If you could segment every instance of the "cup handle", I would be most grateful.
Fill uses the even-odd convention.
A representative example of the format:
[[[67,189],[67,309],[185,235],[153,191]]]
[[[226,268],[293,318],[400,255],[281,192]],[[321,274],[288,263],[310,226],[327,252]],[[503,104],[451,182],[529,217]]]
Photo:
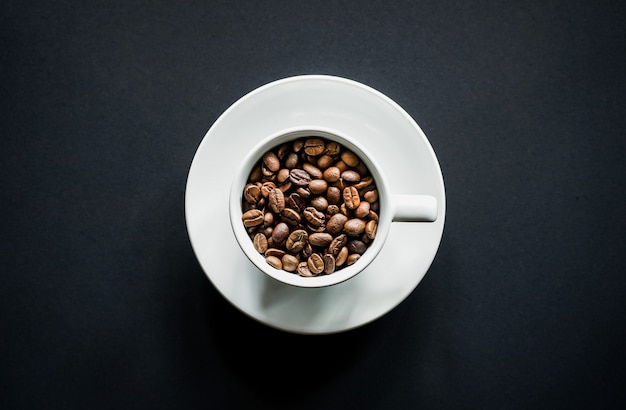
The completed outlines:
[[[433,222],[437,219],[438,209],[437,199],[435,197],[427,195],[393,195],[392,201],[393,205],[393,222]]]

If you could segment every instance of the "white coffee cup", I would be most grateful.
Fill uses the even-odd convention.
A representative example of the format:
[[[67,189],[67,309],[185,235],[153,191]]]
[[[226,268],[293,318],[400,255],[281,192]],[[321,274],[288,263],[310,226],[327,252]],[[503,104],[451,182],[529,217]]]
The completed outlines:
[[[395,195],[389,192],[387,181],[373,154],[359,144],[358,140],[339,131],[316,126],[285,129],[265,138],[251,150],[240,165],[231,185],[229,208],[232,230],[240,247],[248,259],[261,271],[277,281],[293,286],[311,288],[325,287],[341,283],[355,276],[366,268],[376,257],[383,247],[392,223],[403,222],[433,222],[437,219],[438,207],[436,198],[430,195]],[[319,137],[336,142],[356,154],[366,166],[373,178],[377,188],[379,201],[378,224],[376,236],[367,249],[355,263],[329,274],[323,274],[313,277],[304,277],[297,274],[274,268],[266,262],[265,257],[256,250],[242,221],[242,206],[243,192],[251,171],[265,153],[287,142],[306,137]]]

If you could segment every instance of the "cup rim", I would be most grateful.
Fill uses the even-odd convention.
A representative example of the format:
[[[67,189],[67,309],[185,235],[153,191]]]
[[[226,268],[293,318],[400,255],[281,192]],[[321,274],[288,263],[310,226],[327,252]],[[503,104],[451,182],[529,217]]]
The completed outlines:
[[[387,184],[383,173],[373,156],[353,138],[340,131],[321,126],[298,126],[284,129],[267,136],[249,151],[236,172],[232,181],[229,199],[229,215],[233,233],[238,244],[249,261],[257,268],[270,277],[282,283],[297,287],[308,288],[315,288],[326,287],[338,284],[353,278],[361,272],[377,257],[385,242],[391,225],[393,213]],[[343,268],[331,274],[322,274],[312,277],[303,277],[298,274],[274,268],[267,263],[262,255],[256,251],[241,219],[243,213],[241,206],[244,187],[247,181],[252,168],[265,152],[287,142],[300,138],[315,136],[338,142],[354,152],[364,162],[375,181],[379,197],[380,209],[376,238],[371,242],[366,250],[354,264]]]

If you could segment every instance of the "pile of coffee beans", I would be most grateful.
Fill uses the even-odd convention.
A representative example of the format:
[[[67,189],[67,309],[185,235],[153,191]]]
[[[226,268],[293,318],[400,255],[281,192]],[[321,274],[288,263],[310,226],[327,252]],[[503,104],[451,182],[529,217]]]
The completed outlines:
[[[356,154],[334,141],[314,136],[285,143],[265,153],[252,170],[243,191],[242,200],[242,220],[257,251],[265,256],[266,262],[275,268],[309,277],[332,273],[357,261],[375,238],[377,229],[379,205],[377,188],[369,170]]]

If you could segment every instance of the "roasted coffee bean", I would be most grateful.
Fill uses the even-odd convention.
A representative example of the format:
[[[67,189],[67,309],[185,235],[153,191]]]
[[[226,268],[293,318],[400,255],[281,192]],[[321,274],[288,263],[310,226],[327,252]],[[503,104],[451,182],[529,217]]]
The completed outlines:
[[[263,254],[267,251],[268,244],[266,236],[262,233],[257,233],[254,237],[253,242],[255,250],[261,254]]]
[[[275,244],[281,244],[286,240],[290,233],[289,227],[286,223],[282,222],[275,226],[271,237]]]
[[[378,221],[378,214],[374,211],[373,211],[370,206],[370,211],[368,217],[371,221],[372,220]]]
[[[269,170],[273,172],[277,172],[280,168],[280,161],[279,159],[274,152],[268,151],[270,152],[265,153],[263,157],[263,163]]]
[[[256,234],[254,233],[258,232],[259,228],[258,226],[254,226],[252,227],[246,228],[246,232],[251,235]]]
[[[318,197],[313,198],[310,200],[310,204],[316,209],[319,211],[323,212],[327,209],[329,204],[327,199],[326,198],[322,196],[318,196]]]
[[[333,182],[333,186],[337,187],[341,192],[348,186],[345,181],[344,181],[340,178],[339,180],[334,183]]]
[[[332,254],[333,256],[337,256],[341,250],[347,243],[348,238],[345,234],[341,234],[333,239],[328,248],[328,253]]]
[[[275,256],[267,256],[266,258],[266,262],[271,266],[277,269],[282,269],[282,264],[281,259]]]
[[[272,234],[274,228],[272,227],[274,226],[270,226],[263,228],[261,231],[266,237],[270,238]]]
[[[345,181],[349,183],[355,183],[359,182],[361,178],[359,173],[355,171],[351,170],[347,170],[341,173],[341,178]]]
[[[339,233],[343,230],[344,224],[348,221],[348,217],[341,213],[337,213],[331,217],[328,221],[326,225],[326,231],[330,234],[334,235]]]
[[[308,186],[312,178],[304,169],[299,168],[295,168],[290,171],[289,178],[293,184],[301,187],[304,186]]]
[[[281,249],[275,248],[271,247],[273,248],[268,248],[265,254],[266,257],[273,256],[278,258],[279,259],[280,259],[287,253]]]
[[[370,176],[362,178],[361,179],[358,183],[357,183],[353,185],[359,191],[368,187],[373,183],[373,178]]]
[[[266,235],[268,243],[268,250],[271,249],[277,249],[276,247],[281,245],[279,245],[275,244],[272,238],[273,228],[269,235]]]
[[[295,254],[303,250],[303,249],[308,242],[308,234],[306,230],[301,229],[291,232],[287,238],[285,245],[287,250]]]
[[[338,156],[341,150],[341,146],[338,142],[330,141],[326,143],[326,145],[325,150],[323,154],[333,157],[334,157]]]
[[[357,190],[353,187],[346,187],[343,191],[343,198],[346,208],[352,210],[357,208],[360,204],[360,198]]]
[[[257,207],[253,205],[244,200],[242,204],[242,213],[244,213],[250,210],[250,209],[254,209]]]
[[[245,186],[244,191],[244,197],[246,202],[253,205],[257,204],[257,203],[261,196],[261,191],[259,187],[255,184],[250,183]]]
[[[327,168],[323,173],[323,178],[328,182],[334,182],[338,181],[341,176],[341,172],[339,168],[335,166],[334,166]]]
[[[276,213],[280,213],[284,210],[285,206],[284,193],[279,189],[273,189],[269,194],[268,199],[269,197],[269,206],[272,211]]]
[[[306,207],[303,213],[305,218],[310,225],[318,227],[323,225],[325,222],[325,215],[313,207]]]
[[[323,232],[319,232],[321,233],[313,233],[308,236],[308,240],[311,245],[314,246],[321,247],[325,247],[329,245],[332,241],[333,240],[333,236],[329,233]]]
[[[326,192],[328,188],[328,184],[325,180],[321,179],[313,179],[309,184],[309,189],[312,194],[318,195]]]
[[[376,189],[373,189],[368,191],[363,194],[364,200],[365,200],[371,204],[372,204],[378,200],[378,193]]]
[[[285,168],[281,168],[283,169],[280,169],[277,175],[276,181],[281,184],[288,180],[290,172],[289,169]]]
[[[368,221],[365,228],[365,232],[366,236],[370,239],[375,239],[377,231],[377,225],[378,225],[376,220],[371,220],[369,221]]]
[[[291,147],[289,143],[284,143],[278,148],[277,153],[278,158],[282,161],[285,157],[285,156],[291,152]]]
[[[288,155],[285,160],[285,166],[287,169],[291,169],[296,168],[299,162],[299,158],[297,154],[292,152],[293,153],[288,154]]]
[[[297,193],[291,193],[287,198],[285,201],[285,206],[294,210],[299,213],[300,213],[305,209],[306,205],[305,200]]]
[[[349,253],[348,248],[345,246],[340,249],[340,250],[338,254],[335,259],[335,263],[336,267],[339,267],[343,265],[347,260]]]
[[[349,266],[353,264],[360,259],[361,255],[357,254],[349,254],[348,259],[347,257],[346,265]]]
[[[317,161],[317,166],[321,169],[325,169],[329,167],[334,162],[334,158],[329,155],[325,154],[321,156],[320,156]]]
[[[340,210],[338,206],[336,205],[329,205],[327,209],[326,210],[327,219],[340,212]]]
[[[324,141],[318,138],[309,138],[304,143],[304,152],[309,155],[314,156],[320,155],[324,152],[326,147]]]
[[[300,195],[303,199],[308,199],[311,195],[311,193],[308,187],[299,187],[296,189],[296,193]]]
[[[302,165],[302,169],[308,173],[312,179],[321,179],[323,175],[322,171],[311,163],[303,163]]]
[[[357,236],[364,232],[366,224],[364,220],[358,218],[354,218],[349,220],[344,224],[343,231],[347,234],[351,236]]]
[[[261,166],[261,170],[264,177],[270,177],[274,175],[274,171],[273,171],[267,167],[268,166],[264,163],[262,163]]]
[[[292,185],[291,181],[287,180],[282,184],[277,187],[280,191],[284,193],[290,190],[290,189]]]
[[[330,204],[339,204],[342,198],[342,192],[338,187],[333,186],[329,187],[328,187],[326,195],[327,199]]]
[[[360,161],[357,155],[350,151],[344,151],[341,155],[341,159],[346,165],[350,167],[354,167],[358,165]]]
[[[323,224],[319,226],[315,226],[308,224],[306,227],[307,230],[312,233],[318,233],[325,232],[325,225]]]
[[[319,254],[317,253],[313,253],[307,260],[307,262],[309,269],[313,274],[317,274],[321,273],[324,269],[324,262],[323,257]]]
[[[339,169],[340,173],[348,169],[349,168],[343,160],[339,160],[333,165]]]
[[[361,161],[355,168],[355,169],[362,177],[367,175],[369,172],[366,165]]]
[[[267,181],[263,183],[261,189],[261,193],[263,197],[268,197],[270,192],[276,188],[276,184],[270,181]]]
[[[241,201],[242,221],[255,249],[266,258],[268,264],[284,271],[297,273],[303,276],[315,276],[323,273],[330,274],[356,261],[374,239],[377,231],[379,203],[376,184],[366,165],[356,154],[337,143],[320,137],[313,136],[286,143],[264,153],[253,167],[243,190]]]
[[[361,201],[359,205],[354,211],[354,215],[358,218],[364,218],[369,215],[370,209],[370,203],[366,201]]]
[[[315,163],[317,160],[318,159],[314,156],[309,155],[305,153],[301,155],[301,159],[304,165],[306,163],[311,164]]]
[[[290,208],[286,208],[282,211],[281,216],[282,220],[286,223],[291,226],[297,226],[301,221],[301,217],[299,213],[295,210]]]
[[[257,226],[263,223],[264,219],[263,212],[257,209],[252,209],[242,214],[242,219],[245,227],[250,227]]]
[[[313,249],[311,244],[307,241],[304,246],[301,252],[302,258],[304,259],[308,259],[313,253]]]
[[[336,268],[335,259],[332,255],[326,253],[323,257],[324,265],[324,273],[329,274],[333,273],[334,272]]]
[[[311,277],[315,276],[309,269],[307,261],[304,261],[299,263],[297,268],[297,272],[300,276],[307,277]]]
[[[348,216],[350,215],[350,213],[347,208],[345,203],[342,203],[340,206],[340,212],[345,215]]]
[[[367,248],[367,246],[363,241],[357,240],[352,240],[347,243],[347,247],[350,253],[352,253],[363,254]]]
[[[288,254],[285,254],[282,258],[281,260],[282,264],[282,269],[289,272],[294,272],[297,268],[297,267],[300,262],[300,261],[296,256]]]
[[[249,181],[253,183],[257,182],[261,180],[263,176],[262,174],[261,167],[259,166],[255,166],[252,170],[249,177]]]
[[[304,145],[304,141],[302,140],[295,140],[293,143],[292,148],[295,153],[298,153],[303,149]]]

